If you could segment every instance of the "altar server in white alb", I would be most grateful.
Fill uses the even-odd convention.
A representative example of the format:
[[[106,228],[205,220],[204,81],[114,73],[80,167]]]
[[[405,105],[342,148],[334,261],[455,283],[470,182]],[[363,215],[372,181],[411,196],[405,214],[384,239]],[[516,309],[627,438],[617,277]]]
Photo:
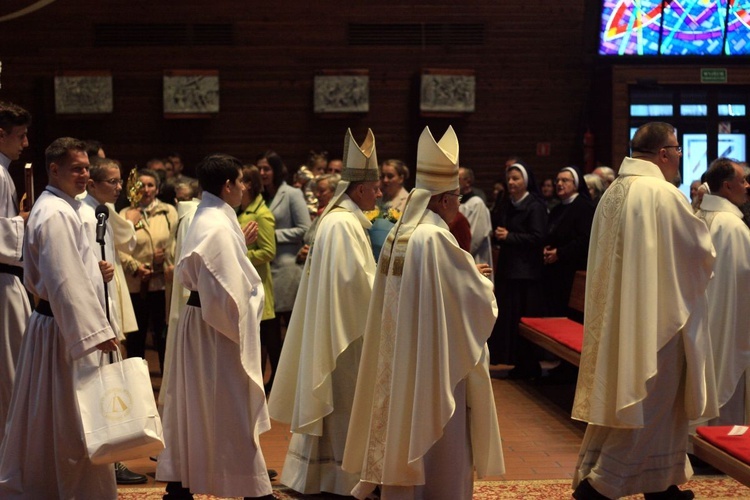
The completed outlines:
[[[117,250],[129,253],[136,247],[136,235],[134,225],[118,214],[114,206],[123,186],[119,164],[114,160],[96,156],[89,156],[90,165],[86,196],[82,200],[79,212],[90,239],[90,244],[100,262],[100,268],[107,266],[108,272],[113,274],[112,279],[107,280],[110,323],[119,341],[125,340],[125,334],[138,330],[137,324],[122,265]],[[147,476],[130,471],[123,463],[119,462],[115,464],[117,484],[139,484],[147,482]],[[99,206],[105,206],[107,215],[104,225],[104,257],[101,252],[102,248],[101,243],[97,241],[97,218],[96,211]]]
[[[711,163],[705,178],[712,193],[704,195],[697,216],[704,220],[709,229],[716,252],[713,278],[708,286],[709,322],[720,412],[719,417],[710,421],[710,425],[750,424],[750,405],[748,401],[748,374],[750,367],[750,315],[747,308],[750,303],[750,231],[743,221],[743,214],[739,207],[746,203],[748,184],[745,180],[743,169],[735,159],[719,158]]]
[[[115,160],[98,157],[90,157],[90,174],[87,186],[87,194],[82,200],[81,210],[85,217],[83,222],[87,225],[91,245],[97,257],[101,260],[101,244],[96,241],[96,210],[99,205],[104,205],[108,210],[108,216],[106,220],[105,245],[105,253],[106,261],[114,265],[114,279],[108,282],[110,306],[110,317],[113,328],[119,339],[123,340],[128,333],[138,330],[137,324],[122,265],[117,252],[119,250],[129,254],[136,246],[136,234],[133,224],[118,214],[113,205],[122,190],[123,184],[119,166]]]
[[[617,498],[643,492],[646,499],[693,499],[692,491],[677,488],[693,475],[687,456],[688,419],[716,416],[715,385],[707,320],[707,290],[715,257],[707,226],[695,216],[684,195],[671,183],[678,176],[681,151],[673,126],[655,121],[639,127],[631,142],[632,156],[624,158],[618,176],[599,201],[591,233],[586,288],[585,333],[572,417],[588,423],[574,477],[575,499]]]
[[[351,493],[358,498],[366,498],[379,485],[382,500],[412,498],[458,500],[472,498],[474,469],[479,477],[503,474],[504,466],[497,417],[488,366],[487,340],[493,328],[497,312],[489,266],[481,266],[481,273],[470,254],[461,249],[447,225],[459,211],[458,139],[450,126],[438,144],[426,127],[418,144],[416,186],[409,196],[403,216],[388,236],[379,260],[365,332],[363,350],[343,464],[344,471],[360,474],[360,482]]]
[[[0,443],[4,433],[4,424],[11,398],[15,372],[23,334],[31,314],[31,309],[26,291],[22,284],[23,265],[21,260],[26,220],[29,216],[29,212],[20,212],[15,186],[8,170],[11,161],[18,160],[23,150],[29,145],[27,135],[32,116],[24,109],[13,104],[0,101],[0,347],[0,428]]]
[[[177,278],[173,275],[167,326],[168,330],[166,340],[164,365],[162,382],[157,400],[160,410],[164,408],[164,402],[170,390],[169,383],[170,377],[168,372],[171,368],[172,360],[174,353],[176,334],[180,316],[187,303],[191,291],[186,289]],[[200,201],[197,197],[187,201],[178,201],[177,206],[178,221],[174,236],[174,259],[177,263],[182,254],[182,246]]]
[[[115,499],[117,495],[113,465],[93,465],[87,456],[75,392],[75,375],[80,369],[98,366],[101,351],[112,351],[118,347],[104,309],[104,287],[101,271],[78,212],[80,202],[74,198],[84,192],[89,176],[89,162],[84,143],[73,138],[61,138],[54,141],[45,152],[49,184],[33,206],[28,222],[23,251],[24,282],[27,289],[40,298],[23,338],[12,399],[6,426],[6,436],[0,448],[0,499],[80,498]]]
[[[159,456],[156,474],[157,480],[168,482],[166,499],[192,498],[192,494],[208,494],[220,497],[272,498],[270,480],[259,444],[259,435],[270,428],[260,362],[259,326],[264,302],[264,292],[260,277],[247,258],[245,239],[233,208],[240,205],[244,188],[240,160],[224,154],[212,154],[203,159],[196,170],[203,195],[182,247],[182,255],[175,270],[176,279],[192,292],[180,318],[169,372],[169,390],[165,398],[163,421],[166,448]]]
[[[378,166],[374,137],[370,129],[360,148],[348,129],[344,143],[344,167],[335,194],[323,213],[306,263],[269,402],[269,412],[274,419],[291,424],[292,435],[281,478],[282,483],[301,493],[311,494],[323,491],[348,496],[360,476],[342,471],[341,466],[362,348],[362,338],[376,267],[368,232],[372,225],[362,210],[374,210],[376,201],[380,196]]]

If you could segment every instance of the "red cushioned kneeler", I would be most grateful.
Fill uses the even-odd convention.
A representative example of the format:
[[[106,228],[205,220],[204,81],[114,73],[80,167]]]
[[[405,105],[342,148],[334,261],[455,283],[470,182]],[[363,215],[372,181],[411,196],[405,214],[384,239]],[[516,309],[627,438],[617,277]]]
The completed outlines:
[[[520,322],[536,330],[553,339],[559,343],[579,353],[581,352],[582,348],[584,329],[583,325],[579,323],[563,317],[542,318],[531,318],[523,317]]]
[[[727,435],[733,426],[703,426],[696,429],[698,435],[706,441],[732,456],[743,462],[750,464],[750,430],[743,435],[737,436],[731,436]]]

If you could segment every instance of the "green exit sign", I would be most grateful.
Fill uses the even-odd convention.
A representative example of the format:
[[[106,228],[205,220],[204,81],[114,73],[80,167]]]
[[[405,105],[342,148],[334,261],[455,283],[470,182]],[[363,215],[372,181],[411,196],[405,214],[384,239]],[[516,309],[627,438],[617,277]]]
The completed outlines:
[[[701,68],[701,83],[727,83],[727,70],[724,68]]]

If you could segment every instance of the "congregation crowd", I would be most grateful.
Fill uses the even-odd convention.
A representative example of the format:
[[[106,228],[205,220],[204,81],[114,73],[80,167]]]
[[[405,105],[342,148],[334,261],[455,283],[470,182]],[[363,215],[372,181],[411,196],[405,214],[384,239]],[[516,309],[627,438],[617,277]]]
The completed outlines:
[[[459,140],[451,127],[437,140],[428,127],[420,135],[414,170],[398,158],[379,162],[372,130],[360,144],[347,130],[341,159],[312,151],[306,164],[290,172],[278,152],[265,151],[249,163],[221,153],[206,155],[193,171],[173,152],[129,174],[94,141],[58,138],[44,151],[48,185],[30,208],[19,200],[7,168],[27,148],[31,114],[14,104],[0,102],[0,341],[4,347],[0,373],[0,498],[117,498],[116,485],[146,481],[122,465],[93,465],[85,455],[75,394],[76,371],[99,364],[99,354],[124,347],[127,357],[145,357],[150,334],[163,378],[158,397],[166,447],[157,459],[156,479],[166,483],[165,499],[189,499],[195,494],[271,499],[274,471],[267,470],[258,437],[271,427],[271,419],[291,424],[292,437],[279,482],[303,494],[331,493],[359,498],[471,499],[474,477],[503,475],[504,461],[489,367],[507,366],[510,379],[538,379],[551,355],[518,335],[522,316],[570,316],[568,301],[576,272],[587,271],[585,335],[572,418],[588,423],[572,485],[576,499],[616,498],[642,492],[648,500],[693,498],[690,491],[677,488],[692,476],[687,437],[697,424],[744,424],[749,421],[745,396],[750,347],[742,304],[750,266],[747,165],[723,157],[711,162],[692,204],[678,191],[681,148],[671,125],[652,122],[639,128],[617,173],[606,166],[587,174],[571,165],[538,183],[530,165],[517,156],[508,157],[489,196],[477,187],[473,170],[459,162]],[[104,205],[108,213],[105,243],[96,240],[97,209]]]

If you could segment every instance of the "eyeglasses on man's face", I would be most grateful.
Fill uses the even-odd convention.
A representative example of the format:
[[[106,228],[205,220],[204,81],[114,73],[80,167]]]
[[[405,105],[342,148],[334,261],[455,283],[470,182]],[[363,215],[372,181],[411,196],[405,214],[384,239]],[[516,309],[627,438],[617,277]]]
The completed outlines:
[[[682,146],[680,145],[666,145],[668,146],[664,146],[660,149],[665,149],[674,148],[678,154],[682,154]]]
[[[448,192],[444,194],[457,197],[457,198],[460,204],[461,200],[462,202],[463,195],[456,193]]]
[[[111,179],[103,180],[98,182],[103,182],[109,184],[113,186],[123,185],[123,180],[121,179],[113,178]]]

